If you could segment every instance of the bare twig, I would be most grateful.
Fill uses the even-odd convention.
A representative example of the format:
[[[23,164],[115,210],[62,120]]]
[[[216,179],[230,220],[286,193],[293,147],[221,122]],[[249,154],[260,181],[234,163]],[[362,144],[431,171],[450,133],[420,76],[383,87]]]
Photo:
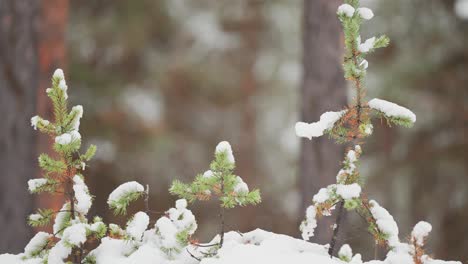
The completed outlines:
[[[330,245],[328,252],[331,258],[333,255],[337,240],[343,214],[344,205],[344,201],[342,200],[341,200],[338,205],[337,215],[336,222],[336,227],[333,231],[333,235],[331,240]]]

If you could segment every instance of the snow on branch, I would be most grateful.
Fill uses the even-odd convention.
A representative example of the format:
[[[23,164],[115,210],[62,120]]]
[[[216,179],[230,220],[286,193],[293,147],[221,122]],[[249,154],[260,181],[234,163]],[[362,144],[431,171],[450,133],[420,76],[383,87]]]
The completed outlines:
[[[296,135],[299,137],[303,137],[305,138],[312,139],[312,137],[319,137],[323,135],[329,130],[333,128],[334,124],[347,112],[344,109],[343,111],[335,112],[330,111],[325,113],[320,116],[320,120],[316,122],[312,123],[297,122],[295,126]]]
[[[377,111],[381,115],[386,118],[389,122],[393,123],[407,127],[411,127],[416,121],[416,115],[410,110],[397,104],[388,101],[375,98],[368,102],[369,107]]]
[[[399,236],[398,238],[399,231],[398,226],[393,217],[386,209],[382,207],[375,201],[371,199],[370,204],[370,211],[373,217],[376,221],[377,226],[380,231],[385,235],[384,239],[385,239],[390,247],[397,247],[399,244]]]
[[[127,209],[128,205],[142,196],[145,192],[143,185],[142,185],[135,181],[130,181],[132,182],[127,182],[119,186],[110,194],[107,202],[109,206],[114,212],[117,215],[121,214],[125,214]]]

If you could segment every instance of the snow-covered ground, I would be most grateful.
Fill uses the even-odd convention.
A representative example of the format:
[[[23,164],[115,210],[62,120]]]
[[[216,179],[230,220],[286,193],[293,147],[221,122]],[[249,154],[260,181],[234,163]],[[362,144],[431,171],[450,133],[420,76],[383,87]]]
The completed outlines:
[[[179,253],[174,252],[170,258],[166,252],[161,251],[150,239],[144,239],[143,243],[135,251],[135,245],[128,241],[113,239],[107,237],[103,239],[102,243],[94,252],[97,264],[199,264],[236,264],[240,263],[251,264],[259,264],[263,263],[274,264],[283,264],[287,263],[296,264],[341,264],[345,263],[360,264],[414,264],[412,257],[403,251],[398,253],[390,252],[385,261],[376,261],[362,262],[359,254],[354,255],[348,246],[339,252],[343,257],[348,258],[349,262],[344,261],[337,258],[330,258],[327,252],[327,247],[286,236],[258,229],[247,233],[242,234],[235,232],[226,233],[224,246],[218,251],[218,255],[214,257],[206,257],[199,261],[195,258],[202,258],[204,252],[208,252],[210,247],[199,247],[189,246]],[[17,264],[21,263],[36,264],[42,263],[34,260],[23,262],[20,255],[6,255],[0,255],[0,263]],[[423,264],[462,264],[459,262],[433,260],[428,258]],[[211,242],[216,242],[216,238]]]

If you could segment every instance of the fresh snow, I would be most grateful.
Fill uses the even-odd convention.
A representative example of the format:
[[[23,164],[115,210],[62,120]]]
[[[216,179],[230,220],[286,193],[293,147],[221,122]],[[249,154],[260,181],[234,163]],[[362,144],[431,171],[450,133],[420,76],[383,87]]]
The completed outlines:
[[[77,105],[77,106],[72,107],[72,112],[76,113],[76,115],[74,119],[72,121],[72,126],[74,130],[78,131],[79,130],[80,122],[81,117],[82,119],[83,113],[83,107],[81,105]]]
[[[318,192],[318,193],[313,196],[313,202],[318,203],[322,203],[329,199],[330,197],[330,192],[328,188],[321,188]]]
[[[75,195],[76,201],[75,207],[76,211],[84,215],[86,215],[91,207],[92,203],[92,199],[89,193],[88,187],[86,185],[83,180],[79,175],[75,175],[73,179],[74,183],[73,188]]]
[[[135,181],[130,181],[132,182],[127,182],[119,186],[109,195],[108,202],[109,205],[113,204],[117,202],[124,197],[132,193],[141,192],[145,191],[144,190],[144,186],[139,183]]]
[[[363,59],[359,65],[365,70],[368,69],[369,64],[367,60]]]
[[[203,253],[209,251],[208,247],[198,247],[190,245],[181,249],[180,253],[169,256],[159,248],[160,244],[156,239],[157,235],[154,228],[145,232],[143,240],[139,243],[123,240],[119,240],[108,237],[103,238],[101,244],[90,253],[95,257],[97,264],[152,264],[156,263],[161,264],[236,264],[240,263],[253,264],[257,263],[280,264],[288,263],[301,264],[317,263],[322,264],[344,264],[345,262],[335,257],[331,258],[327,253],[328,247],[287,236],[273,233],[258,229],[247,233],[229,232],[225,234],[225,241],[217,256],[202,259],[200,262],[190,256],[188,252],[197,257],[201,257]],[[412,257],[407,251],[390,251],[384,261],[375,260],[363,263],[359,254],[351,258],[349,263],[356,264],[414,264]],[[61,240],[49,253],[48,264],[63,264],[65,259],[72,251]],[[0,263],[17,264],[38,264],[42,262],[28,262],[21,259],[24,254],[16,255],[0,255]],[[433,260],[426,256],[424,264],[460,264],[462,262]],[[351,257],[353,253],[351,247],[345,246],[339,250],[339,256]],[[164,221],[169,225],[168,218],[163,217]],[[315,212],[314,208],[311,212]],[[218,239],[218,235],[214,240]]]
[[[53,74],[53,78],[60,79],[64,79],[64,73],[62,69],[59,68],[55,70]]]
[[[86,231],[88,227],[89,229],[89,225],[82,223],[76,223],[66,228],[63,233],[62,239],[71,245],[78,246],[82,244],[86,241]]]
[[[337,13],[340,15],[344,14],[345,15],[348,17],[353,17],[353,16],[355,12],[355,8],[348,4],[343,4],[339,6],[338,9]]]
[[[460,18],[465,20],[468,19],[468,0],[456,0],[454,7],[456,15]]]
[[[393,217],[386,209],[382,207],[375,201],[371,199],[370,203],[371,207],[370,210],[372,214],[376,221],[379,230],[388,236],[387,241],[390,247],[397,247],[399,244],[399,236],[398,238],[399,231],[398,226]]]
[[[81,140],[81,136],[79,132],[75,130],[72,131],[68,133],[65,133],[55,138],[55,142],[61,145],[67,145],[77,140]]]
[[[176,206],[175,208],[179,210],[181,210],[186,209],[188,204],[186,200],[184,199],[180,199],[176,201]]]
[[[358,8],[357,11],[362,18],[366,20],[369,20],[373,18],[374,16],[374,14],[372,10],[368,8],[362,7],[364,8]]]
[[[429,234],[432,230],[432,225],[424,221],[419,221],[414,227],[411,234],[412,238],[417,245],[422,246],[424,245],[424,240]]]
[[[43,217],[39,214],[32,214],[29,216],[29,220],[34,221],[38,221]]]
[[[338,256],[343,260],[348,260],[348,261],[352,259],[353,253],[352,254],[352,249],[348,244],[344,244],[340,249],[338,253]]]
[[[28,188],[30,192],[34,192],[39,188],[47,184],[47,179],[43,178],[38,178],[40,179],[32,179],[28,181]]]
[[[326,130],[333,128],[334,124],[342,117],[346,110],[342,110],[344,111],[334,112],[330,111],[325,113],[320,116],[320,120],[316,122],[312,123],[297,122],[295,126],[296,135],[299,137],[304,137],[310,139],[313,137],[319,137],[323,135]]]
[[[234,192],[239,193],[247,193],[249,192],[249,188],[247,184],[243,181],[241,177],[237,176],[237,182],[235,186],[234,187]]]
[[[24,252],[25,256],[29,258],[34,256],[36,254],[41,251],[42,248],[46,245],[48,241],[52,236],[51,234],[44,232],[38,232],[30,241],[26,246],[24,250]]]
[[[306,213],[306,218],[301,224],[300,229],[302,232],[302,236],[303,240],[308,240],[309,238],[314,236],[314,232],[316,227],[317,227],[316,213],[316,207],[312,205],[307,208]]]
[[[416,115],[410,110],[397,104],[384,100],[376,98],[371,100],[368,103],[371,108],[379,111],[384,113],[387,116],[392,117],[409,119],[412,123],[416,122]]]
[[[59,233],[64,226],[66,220],[70,215],[69,211],[68,213],[69,207],[70,209],[69,203],[65,203],[55,217],[55,221],[53,226],[53,230],[54,234],[56,234],[57,237],[61,237],[61,235]]]
[[[51,249],[48,256],[48,264],[65,264],[64,259],[65,259],[71,254],[72,248],[67,246],[63,240],[61,240],[55,245]],[[10,263],[13,264],[17,264],[15,263]],[[20,263],[22,262],[18,262],[18,264]]]
[[[131,236],[134,239],[140,241],[145,230],[146,230],[150,220],[148,215],[143,212],[139,212],[134,215],[133,219],[132,219],[128,222],[126,230],[127,234]]]
[[[359,41],[358,50],[363,53],[367,53],[368,52],[374,48],[374,44],[376,39],[377,38],[373,37],[368,39],[363,43],[360,43],[360,39]]]
[[[208,178],[212,177],[214,174],[211,170],[208,170],[203,173],[203,177]]]
[[[221,141],[216,147],[215,153],[227,152],[227,158],[229,162],[234,164],[235,163],[235,159],[233,153],[230,143],[226,141]]]
[[[37,131],[37,127],[40,122],[43,126],[46,126],[50,124],[51,123],[47,120],[45,120],[40,117],[36,115],[31,118],[31,125],[35,131],[36,129]]]
[[[336,193],[341,196],[344,200],[348,200],[359,197],[361,192],[361,187],[359,184],[355,183],[348,185],[341,184],[337,184],[337,188]]]

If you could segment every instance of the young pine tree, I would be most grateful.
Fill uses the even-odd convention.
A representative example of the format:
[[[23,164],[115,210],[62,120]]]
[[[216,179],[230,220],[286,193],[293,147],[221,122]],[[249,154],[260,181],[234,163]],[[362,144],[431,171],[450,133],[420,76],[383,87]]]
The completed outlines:
[[[216,148],[214,161],[210,165],[210,170],[196,176],[194,181],[190,184],[185,184],[179,181],[174,181],[170,190],[171,193],[191,202],[198,200],[203,201],[210,200],[214,195],[218,198],[220,205],[220,234],[219,247],[222,247],[224,240],[224,210],[238,206],[254,205],[261,202],[260,190],[256,189],[250,192],[247,185],[241,178],[233,173],[235,168],[235,159],[230,144],[225,141],[218,143]]]
[[[371,121],[373,117],[386,120],[389,125],[394,124],[410,128],[416,120],[415,114],[408,109],[391,102],[379,99],[373,99],[367,102],[365,96],[366,92],[364,80],[368,66],[366,56],[377,49],[385,47],[389,44],[389,40],[386,36],[372,37],[363,42],[360,32],[362,22],[373,19],[374,13],[368,8],[360,7],[360,0],[345,0],[345,4],[338,7],[337,15],[343,26],[345,47],[343,66],[345,78],[351,83],[355,91],[355,96],[352,104],[341,111],[324,113],[317,122],[309,123],[297,122],[296,127],[296,134],[300,137],[305,137],[310,139],[327,134],[339,143],[353,142],[354,146],[347,151],[342,169],[338,173],[336,178],[337,183],[321,189],[313,198],[312,205],[306,210],[306,218],[301,225],[302,236],[306,240],[314,235],[314,230],[317,225],[317,217],[330,214],[338,206],[337,224],[334,230],[329,249],[329,255],[333,254],[343,208],[356,211],[368,224],[368,231],[374,238],[376,245],[381,245],[390,250],[389,257],[395,252],[406,252],[404,256],[418,264],[424,259],[431,259],[427,256],[422,257],[422,248],[424,239],[430,231],[430,225],[424,222],[416,226],[411,243],[401,243],[398,236],[399,231],[397,224],[389,212],[373,200],[368,200],[366,195],[362,191],[362,182],[358,168],[359,159],[362,153],[361,144],[363,139],[371,135],[374,130]],[[353,257],[351,249],[348,245],[344,245],[338,254],[340,259],[346,262],[361,263],[359,253]]]
[[[99,239],[105,235],[106,227],[98,217],[94,219],[94,224],[89,224],[86,218],[93,199],[84,180],[84,172],[88,163],[96,152],[96,147],[92,144],[84,154],[80,153],[81,145],[81,136],[79,132],[80,120],[83,115],[83,108],[79,105],[68,109],[68,101],[67,86],[62,69],[57,69],[53,75],[52,82],[52,87],[46,90],[47,95],[52,101],[54,112],[54,123],[37,116],[31,117],[31,123],[34,128],[50,136],[54,141],[53,148],[56,154],[52,156],[43,153],[39,157],[39,165],[43,172],[43,178],[33,179],[28,182],[29,192],[35,193],[63,194],[65,200],[62,207],[58,212],[48,208],[38,209],[37,213],[30,215],[28,221],[31,226],[35,227],[49,225],[54,219],[53,228],[53,234],[42,232],[37,233],[25,248],[23,259],[33,259],[42,261],[50,264],[68,261],[72,263],[80,263],[86,254],[84,247],[85,243],[92,239]]]

